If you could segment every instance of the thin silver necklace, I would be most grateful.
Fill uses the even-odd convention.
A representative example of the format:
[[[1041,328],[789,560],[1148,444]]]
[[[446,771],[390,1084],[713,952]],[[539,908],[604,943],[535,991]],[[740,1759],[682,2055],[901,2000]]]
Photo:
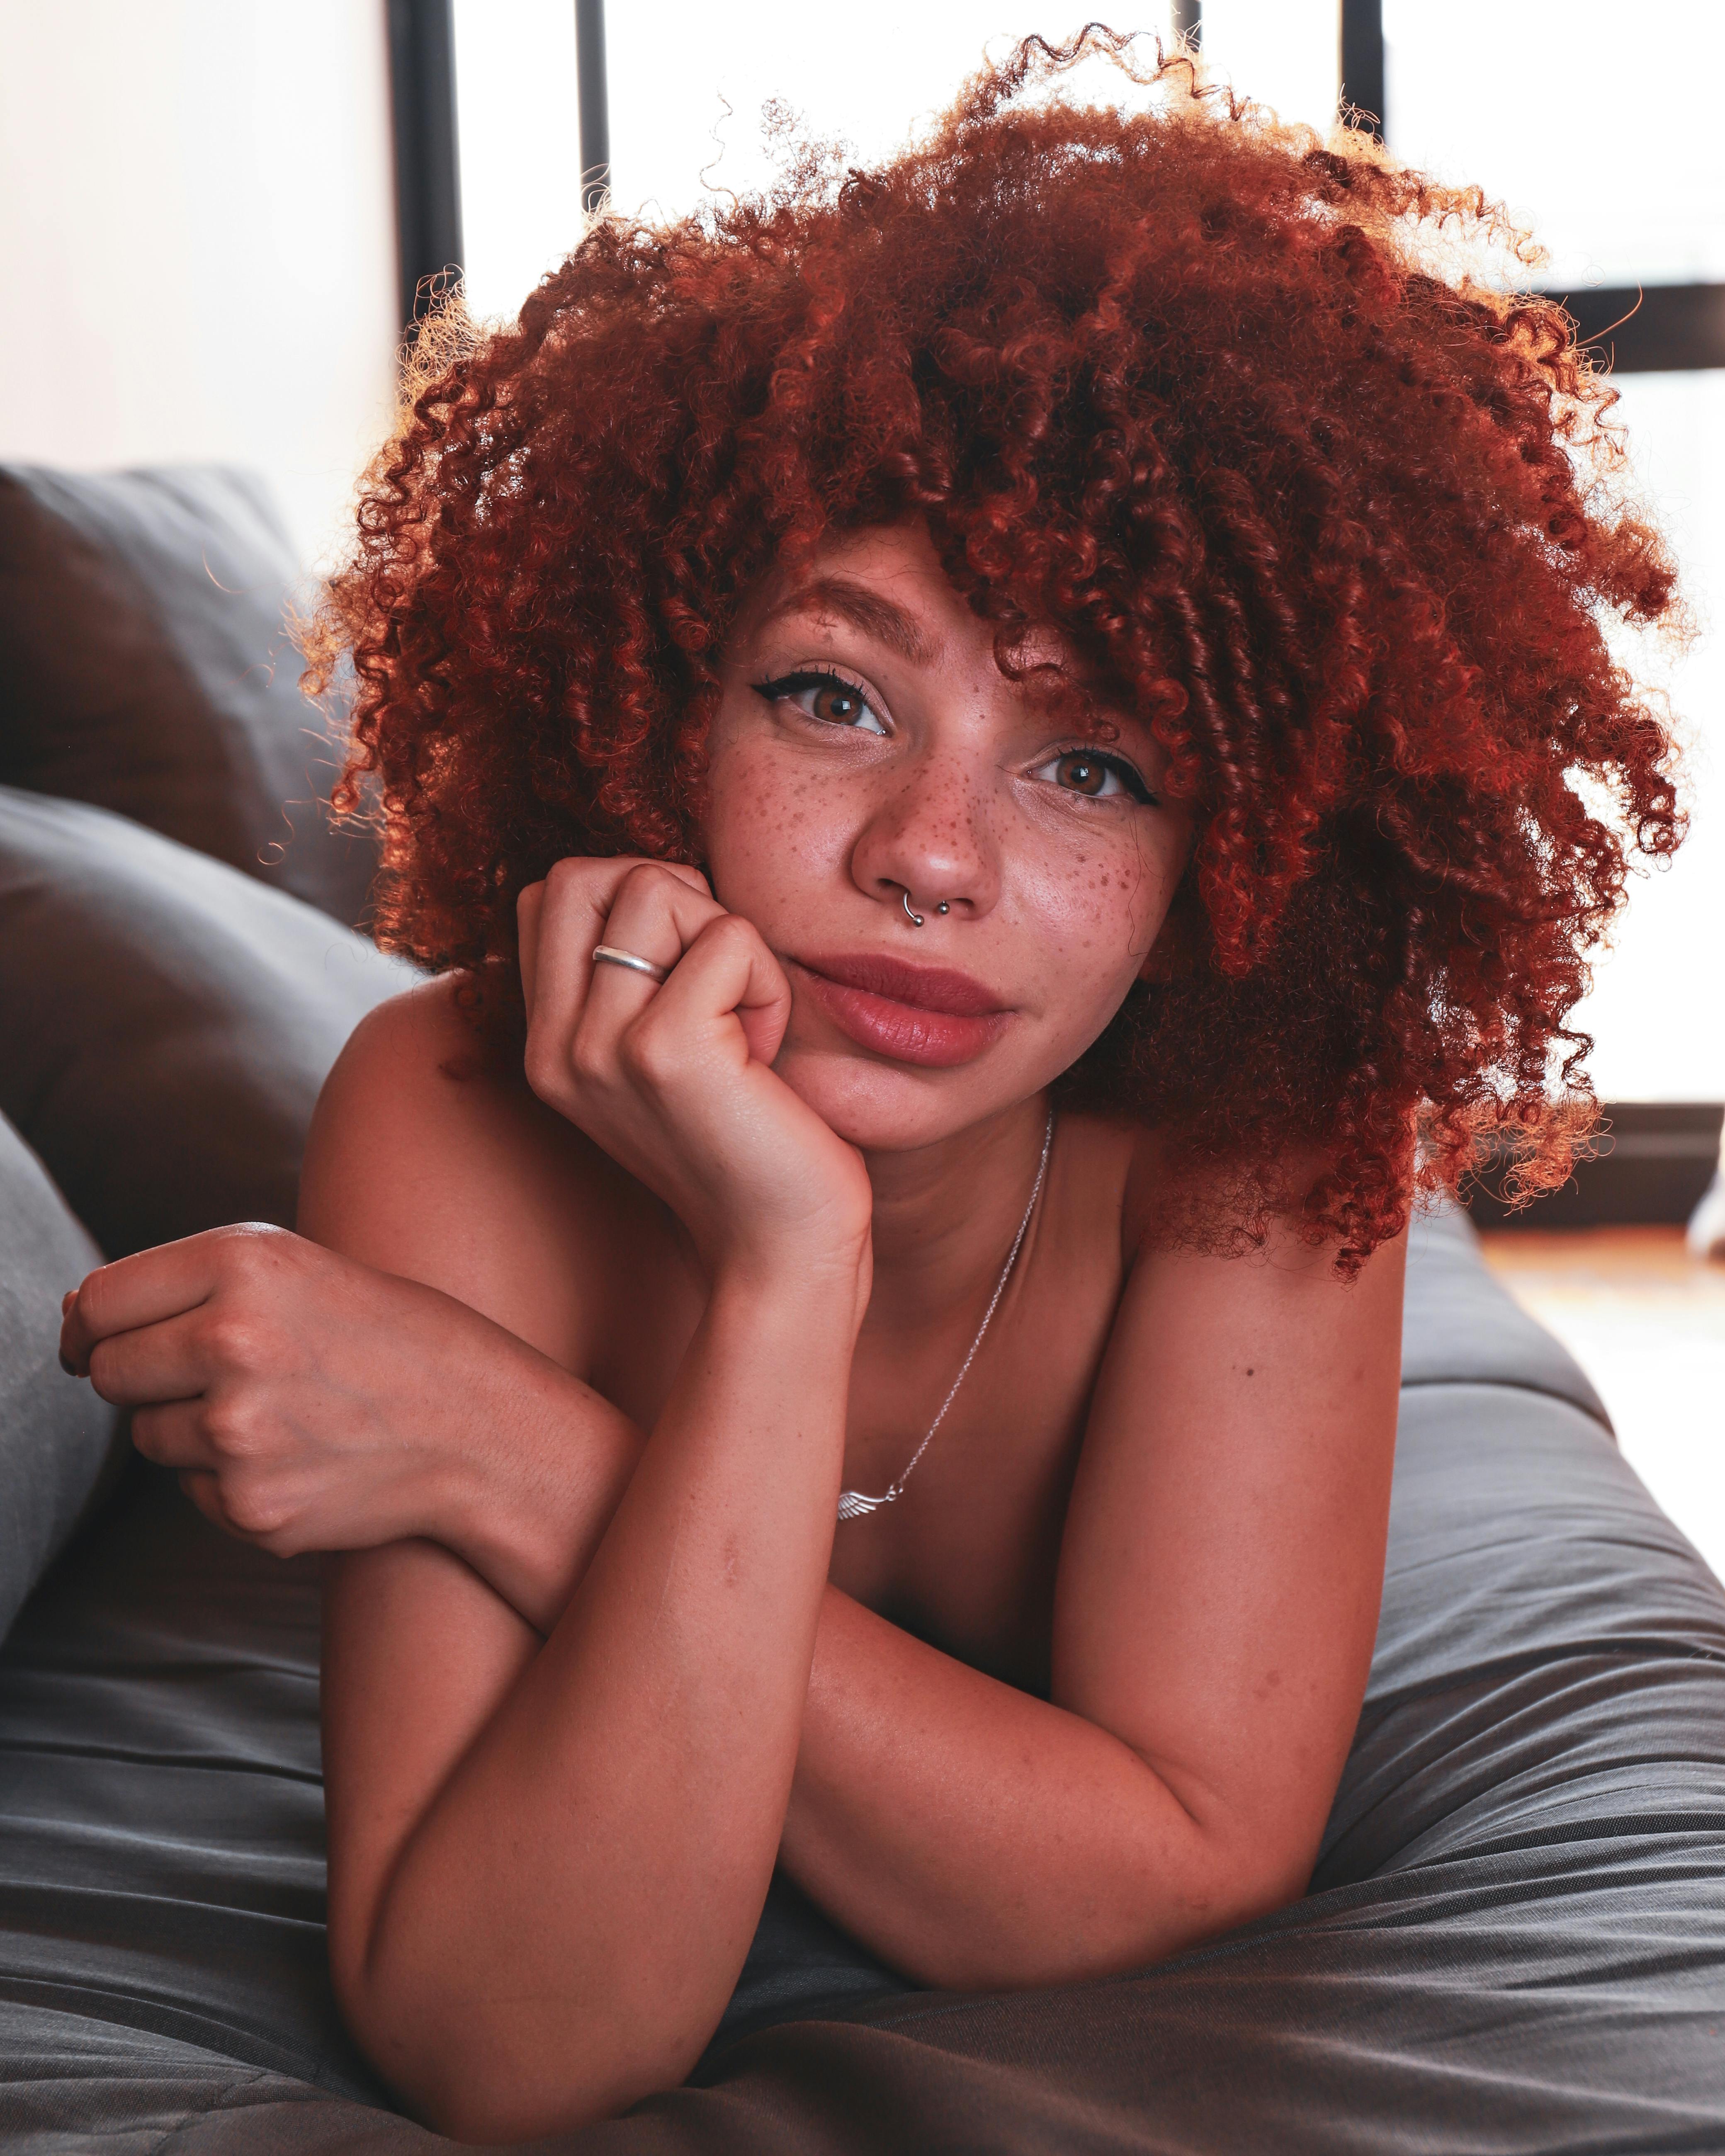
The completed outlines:
[[[868,1516],[896,1500],[938,1430],[971,1368],[1012,1275],[1044,1184],[1050,1152],[1055,1119],[1051,1104],[1048,1112],[1040,1163],[1034,1186],[1010,1250],[980,1325],[959,1371],[927,1431],[905,1468],[883,1494],[872,1495],[849,1490],[840,1491],[836,1514],[840,1522]]]

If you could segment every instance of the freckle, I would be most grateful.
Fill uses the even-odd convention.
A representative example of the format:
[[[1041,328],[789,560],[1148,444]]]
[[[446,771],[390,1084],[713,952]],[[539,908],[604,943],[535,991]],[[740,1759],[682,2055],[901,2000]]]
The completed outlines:
[[[1245,1374],[1249,1378],[1255,1375],[1255,1368],[1251,1367],[1248,1367],[1245,1371]]]

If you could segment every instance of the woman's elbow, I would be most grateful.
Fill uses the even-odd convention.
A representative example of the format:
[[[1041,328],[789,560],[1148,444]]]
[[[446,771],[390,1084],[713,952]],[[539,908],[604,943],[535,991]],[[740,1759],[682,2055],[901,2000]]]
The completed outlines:
[[[457,2142],[506,2144],[567,2131],[617,2116],[647,2095],[679,2085],[696,2061],[710,2032],[649,2028],[643,2019],[595,2010],[593,2001],[511,1995],[501,1983],[485,1986],[482,1995],[454,1958],[418,1983],[388,1967],[388,1955],[372,1957],[374,1966],[342,1965],[331,1955],[336,2000],[346,2024],[371,2064],[414,2118]]]
[[[1255,1822],[1213,1819],[1198,1830],[1173,1874],[1164,1876],[1159,1897],[1147,1883],[1141,1902],[1147,1938],[1154,1942],[1154,1950],[1139,1958],[1138,1967],[1198,1946],[1266,1917],[1301,1898],[1307,1890],[1316,1856],[1316,1841],[1284,1831],[1266,1833]]]
[[[1241,1929],[1300,1900],[1307,1891],[1316,1852],[1301,1844],[1298,1848],[1258,1838],[1207,1835],[1183,1877],[1177,1882],[1164,1881],[1160,1896],[1147,1892],[1142,1902],[1142,1944],[1149,1949],[1134,1955],[1130,1966],[1142,1968]]]
[[[1098,1876],[1081,1883],[1068,1878],[1039,1922],[1027,1907],[1019,1924],[988,1924],[985,1934],[965,1938],[952,1929],[927,1942],[909,1974],[936,1988],[968,1991],[1034,1989],[1129,1975],[1271,1914],[1300,1898],[1307,1889],[1313,1858],[1310,1852],[1262,1848],[1249,1853],[1220,1841],[1192,1852],[1190,1861],[1171,1869],[1165,1858],[1150,1866],[1130,1861],[1106,1865]]]
[[[457,2143],[502,2147],[568,2133],[618,2116],[642,2097],[668,2084],[665,2079],[649,2074],[631,2078],[615,2073],[588,2078],[564,2070],[549,2084],[543,2076],[520,2071],[521,2062],[504,2046],[486,2046],[450,2055],[417,2088],[397,2087],[405,2106],[422,2124]]]

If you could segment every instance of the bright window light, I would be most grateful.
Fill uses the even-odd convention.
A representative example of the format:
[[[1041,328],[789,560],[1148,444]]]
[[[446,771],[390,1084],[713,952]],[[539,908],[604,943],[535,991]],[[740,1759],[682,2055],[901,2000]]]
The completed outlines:
[[[1389,141],[1398,156],[1445,179],[1478,183],[1533,228],[1553,256],[1546,277],[1553,285],[1725,280],[1725,156],[1721,156],[1718,87],[1725,71],[1725,10],[1714,0],[1667,0],[1659,7],[1635,12],[1613,0],[1384,0]]]
[[[1616,0],[1568,0],[1558,18],[1546,0],[1384,0],[1389,139],[1394,153],[1446,180],[1480,183],[1550,251],[1538,280],[1552,286],[1725,280],[1725,159],[1719,155],[1716,89],[1725,64],[1725,13],[1711,0],[1676,0],[1635,18]],[[1630,1100],[1717,1099],[1725,1093],[1725,1005],[1719,924],[1725,920],[1725,752],[1718,724],[1725,706],[1725,371],[1622,376],[1615,417],[1626,426],[1639,488],[1673,546],[1701,635],[1692,650],[1667,664],[1658,652],[1633,654],[1663,678],[1688,753],[1692,836],[1670,870],[1638,877],[1576,1022],[1596,1036],[1591,1069],[1601,1097]]]
[[[1725,710],[1725,369],[1622,377],[1616,415],[1627,427],[1639,488],[1672,544],[1700,633],[1693,647],[1661,668],[1691,767],[1691,837],[1669,870],[1639,876],[1576,1023],[1596,1036],[1591,1066],[1600,1097],[1621,1100],[1718,1100],[1725,1091],[1725,743],[1719,724]]]
[[[810,8],[805,0],[750,0],[745,8],[670,0],[649,9],[614,7],[607,14],[614,199],[621,210],[670,217],[693,210],[706,190],[757,191],[774,170],[762,123],[763,105],[779,100],[814,138],[843,143],[847,161],[867,163],[888,157],[952,102],[963,80],[988,58],[1000,59],[1042,20],[993,0],[893,0],[867,7]],[[1121,78],[1099,63],[1071,79],[1076,95],[1106,97]],[[1329,68],[1329,101],[1334,102],[1334,0],[1327,0],[1330,26],[1322,38],[1317,73]],[[1171,43],[1170,9],[1163,3],[1132,19]],[[1264,13],[1301,18],[1314,12],[1311,0],[1266,0]]]
[[[1203,55],[1208,69],[1230,82],[1236,93],[1273,109],[1283,121],[1306,123],[1326,135],[1337,119],[1340,38],[1338,0],[1204,0],[1202,13]]]
[[[612,6],[606,21],[614,201],[624,213],[670,218],[694,209],[708,192],[758,191],[772,178],[778,153],[762,121],[765,107],[781,106],[809,136],[839,145],[849,162],[885,159],[929,125],[985,58],[1006,54],[1029,26],[993,0],[890,0],[867,10],[809,8],[804,0],[750,0],[745,8],[664,0],[652,9]],[[572,0],[454,0],[468,304],[480,316],[511,317],[538,277],[577,244],[582,229]],[[1203,16],[1205,60],[1245,95],[1324,130],[1334,119],[1338,31],[1337,0],[1206,0]],[[1097,63],[1070,79],[1078,95],[1108,97],[1120,79]],[[1172,8],[1156,7],[1147,28],[1171,44]]]
[[[458,126],[467,298],[470,311],[485,319],[511,319],[532,287],[575,246],[582,230],[573,0],[454,0]]]
[[[995,54],[1010,47],[1014,19],[993,0],[887,0],[880,6],[810,8],[805,0],[753,0],[743,9],[675,0],[650,8],[614,8],[608,16],[614,193],[619,208],[677,216],[696,208],[706,187],[745,192],[760,188],[773,167],[761,124],[768,100],[781,100],[817,137],[843,141],[850,162],[875,162],[898,149],[916,125],[946,105],[991,44]]]

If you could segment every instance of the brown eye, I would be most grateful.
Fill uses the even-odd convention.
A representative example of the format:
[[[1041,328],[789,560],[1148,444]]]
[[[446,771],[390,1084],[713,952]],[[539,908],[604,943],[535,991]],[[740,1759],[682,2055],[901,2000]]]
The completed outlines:
[[[1071,752],[1059,757],[1056,765],[1056,782],[1067,789],[1091,797],[1099,796],[1104,792],[1108,778],[1116,776],[1109,766],[1093,757],[1079,752]]]
[[[1155,800],[1136,767],[1120,757],[1086,749],[1074,749],[1058,753],[1033,772],[1034,778],[1051,781],[1062,790],[1090,799],[1125,798],[1144,805]]]
[[[814,692],[810,709],[813,716],[828,722],[846,725],[855,724],[865,707],[864,700],[856,691],[840,683],[829,680],[821,684]]]
[[[837,675],[821,670],[803,670],[756,685],[756,692],[769,703],[782,702],[791,704],[809,719],[834,728],[884,737],[888,730],[865,691]]]

